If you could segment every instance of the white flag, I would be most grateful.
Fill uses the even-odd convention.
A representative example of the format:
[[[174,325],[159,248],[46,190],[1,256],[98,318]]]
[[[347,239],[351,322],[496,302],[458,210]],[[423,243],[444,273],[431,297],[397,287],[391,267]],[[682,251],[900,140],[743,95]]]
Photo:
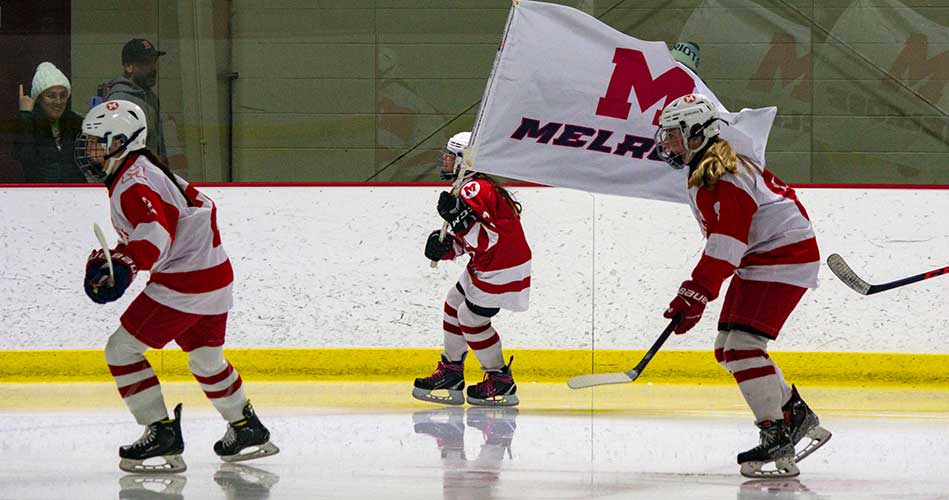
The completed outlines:
[[[674,170],[656,156],[654,137],[660,111],[672,100],[690,93],[701,93],[715,101],[728,125],[722,124],[722,134],[737,150],[764,165],[764,153],[776,107],[728,113],[700,78],[673,59],[664,42],[647,42],[625,35],[579,10],[555,4],[520,0],[512,9],[476,122],[468,157],[474,170],[516,179],[595,192],[679,202],[687,202],[686,170]]]

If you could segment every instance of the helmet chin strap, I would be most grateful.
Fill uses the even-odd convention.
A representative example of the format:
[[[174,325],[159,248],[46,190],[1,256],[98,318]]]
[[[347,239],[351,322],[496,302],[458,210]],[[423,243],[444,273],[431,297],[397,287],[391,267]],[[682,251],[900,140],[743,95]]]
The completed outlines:
[[[145,128],[143,127],[134,132],[130,137],[124,140],[120,148],[113,152],[106,154],[104,158],[105,162],[104,169],[107,175],[111,175],[121,165],[121,161],[128,153],[127,148],[128,144],[132,143]]]

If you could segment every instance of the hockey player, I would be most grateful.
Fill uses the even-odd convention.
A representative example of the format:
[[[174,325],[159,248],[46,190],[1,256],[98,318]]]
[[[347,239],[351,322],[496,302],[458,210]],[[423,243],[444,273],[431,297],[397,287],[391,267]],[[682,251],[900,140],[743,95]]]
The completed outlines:
[[[524,311],[528,309],[531,274],[531,253],[520,222],[521,205],[491,177],[462,168],[464,151],[470,139],[470,132],[460,132],[450,139],[442,156],[440,171],[443,180],[461,182],[458,195],[442,191],[436,209],[449,224],[451,232],[441,242],[439,229],[428,236],[424,253],[431,261],[448,260],[468,254],[471,258],[457,283],[449,291],[443,308],[444,351],[434,373],[427,377],[415,379],[413,396],[420,400],[459,406],[466,401],[471,405],[513,406],[519,403],[511,370],[511,360],[505,365],[500,339],[490,320],[501,308],[513,311]],[[485,373],[483,381],[467,388],[467,398],[464,397],[464,362],[468,348],[472,350]]]
[[[667,319],[682,315],[674,333],[684,334],[698,323],[708,302],[716,298],[724,281],[731,277],[722,309],[713,351],[717,361],[733,375],[760,428],[760,445],[737,456],[743,476],[798,476],[797,463],[831,438],[793,386],[789,387],[782,373],[767,353],[768,341],[777,339],[779,331],[808,288],[816,288],[820,259],[816,238],[807,214],[792,188],[745,156],[737,155],[728,142],[719,136],[719,114],[713,102],[698,93],[676,98],[661,112],[656,140],[659,156],[676,169],[689,168],[688,185],[691,208],[708,242],[688,281],[683,282],[664,315]],[[795,445],[806,435],[811,441],[795,456]],[[773,461],[774,469],[762,470]]]
[[[103,249],[94,250],[87,260],[84,288],[91,300],[102,305],[119,299],[140,271],[150,271],[149,282],[120,318],[121,325],[109,339],[104,353],[120,394],[139,424],[147,426],[141,439],[119,449],[121,469],[130,472],[180,472],[187,468],[181,456],[184,446],[180,425],[181,403],[174,408],[175,419],[169,419],[159,382],[143,351],[149,348],[160,349],[173,340],[188,354],[190,370],[215,408],[229,424],[224,437],[214,444],[214,452],[226,461],[244,460],[278,453],[244,393],[240,376],[223,356],[227,315],[232,303],[232,267],[222,246],[216,219],[216,207],[212,200],[172,173],[145,147],[147,132],[145,114],[136,104],[122,100],[102,103],[87,113],[76,148],[76,162],[88,175],[103,179],[109,191],[112,224],[119,236],[119,244],[111,252],[112,272]],[[164,457],[164,463],[153,465],[143,463],[153,457]]]

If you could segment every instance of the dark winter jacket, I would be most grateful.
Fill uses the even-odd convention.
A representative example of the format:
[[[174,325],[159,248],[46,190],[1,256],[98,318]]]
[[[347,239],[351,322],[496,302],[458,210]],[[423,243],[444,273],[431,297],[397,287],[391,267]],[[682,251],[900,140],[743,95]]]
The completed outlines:
[[[158,96],[149,89],[143,89],[124,76],[119,76],[108,82],[109,92],[105,100],[126,100],[136,104],[145,111],[147,128],[146,137],[146,147],[160,158],[163,162],[167,162],[167,154],[163,130],[161,122],[160,103]]]
[[[86,179],[74,162],[74,151],[76,139],[81,131],[82,117],[68,108],[59,119],[61,143],[59,149],[53,134],[51,123],[40,105],[36,105],[32,111],[19,111],[17,117],[16,133],[14,143],[14,155],[22,167],[25,183],[86,183]]]

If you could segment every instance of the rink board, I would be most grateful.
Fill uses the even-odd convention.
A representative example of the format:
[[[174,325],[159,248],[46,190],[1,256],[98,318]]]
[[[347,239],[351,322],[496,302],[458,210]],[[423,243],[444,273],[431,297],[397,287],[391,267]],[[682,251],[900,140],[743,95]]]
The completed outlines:
[[[409,381],[433,371],[440,351],[432,349],[226,349],[226,356],[246,380],[271,381],[337,380],[342,381]],[[876,387],[933,388],[949,390],[949,355],[876,353],[820,353],[776,352],[771,355],[791,382],[813,385]],[[42,351],[0,351],[0,383],[75,382],[112,381],[102,351],[80,350]],[[508,349],[505,354],[514,356],[513,370],[519,382],[565,382],[568,378],[578,374],[626,371],[637,363],[645,351],[524,350]],[[645,382],[697,384],[734,384],[733,379],[717,364],[709,351],[659,351],[640,379]],[[146,354],[162,381],[192,380],[185,353],[177,350],[151,351]],[[481,375],[476,362],[467,363],[467,380],[479,380]]]
[[[441,186],[216,186],[203,189],[218,201],[221,234],[235,269],[235,304],[228,321],[227,353],[247,380],[409,381],[433,370],[441,340],[442,301],[463,269],[463,262],[446,262],[433,269],[420,253],[427,233],[441,224],[433,208]],[[692,215],[685,205],[606,196],[553,188],[515,187],[514,192],[524,204],[523,224],[534,253],[530,311],[520,313],[503,312],[493,319],[520,382],[562,382],[576,374],[628,370],[666,324],[660,313],[700,256],[703,242]],[[0,245],[7,260],[0,271],[0,382],[109,381],[102,350],[122,311],[148,280],[143,272],[121,300],[104,306],[92,304],[80,289],[85,259],[97,243],[90,227],[95,221],[110,231],[104,187],[0,187]],[[791,382],[828,385],[949,388],[949,343],[944,342],[949,320],[941,299],[949,277],[938,278],[866,298],[852,292],[822,266],[821,287],[807,294],[770,349]],[[800,188],[799,193],[813,221],[823,256],[839,251],[870,282],[883,282],[945,265],[949,236],[941,222],[949,207],[945,189],[840,189]],[[733,385],[733,381],[714,361],[711,351],[721,299],[711,303],[698,329],[670,340],[645,373],[643,381]],[[190,380],[182,353],[171,351],[149,355],[163,380]],[[481,378],[474,363],[469,363],[469,380]]]

